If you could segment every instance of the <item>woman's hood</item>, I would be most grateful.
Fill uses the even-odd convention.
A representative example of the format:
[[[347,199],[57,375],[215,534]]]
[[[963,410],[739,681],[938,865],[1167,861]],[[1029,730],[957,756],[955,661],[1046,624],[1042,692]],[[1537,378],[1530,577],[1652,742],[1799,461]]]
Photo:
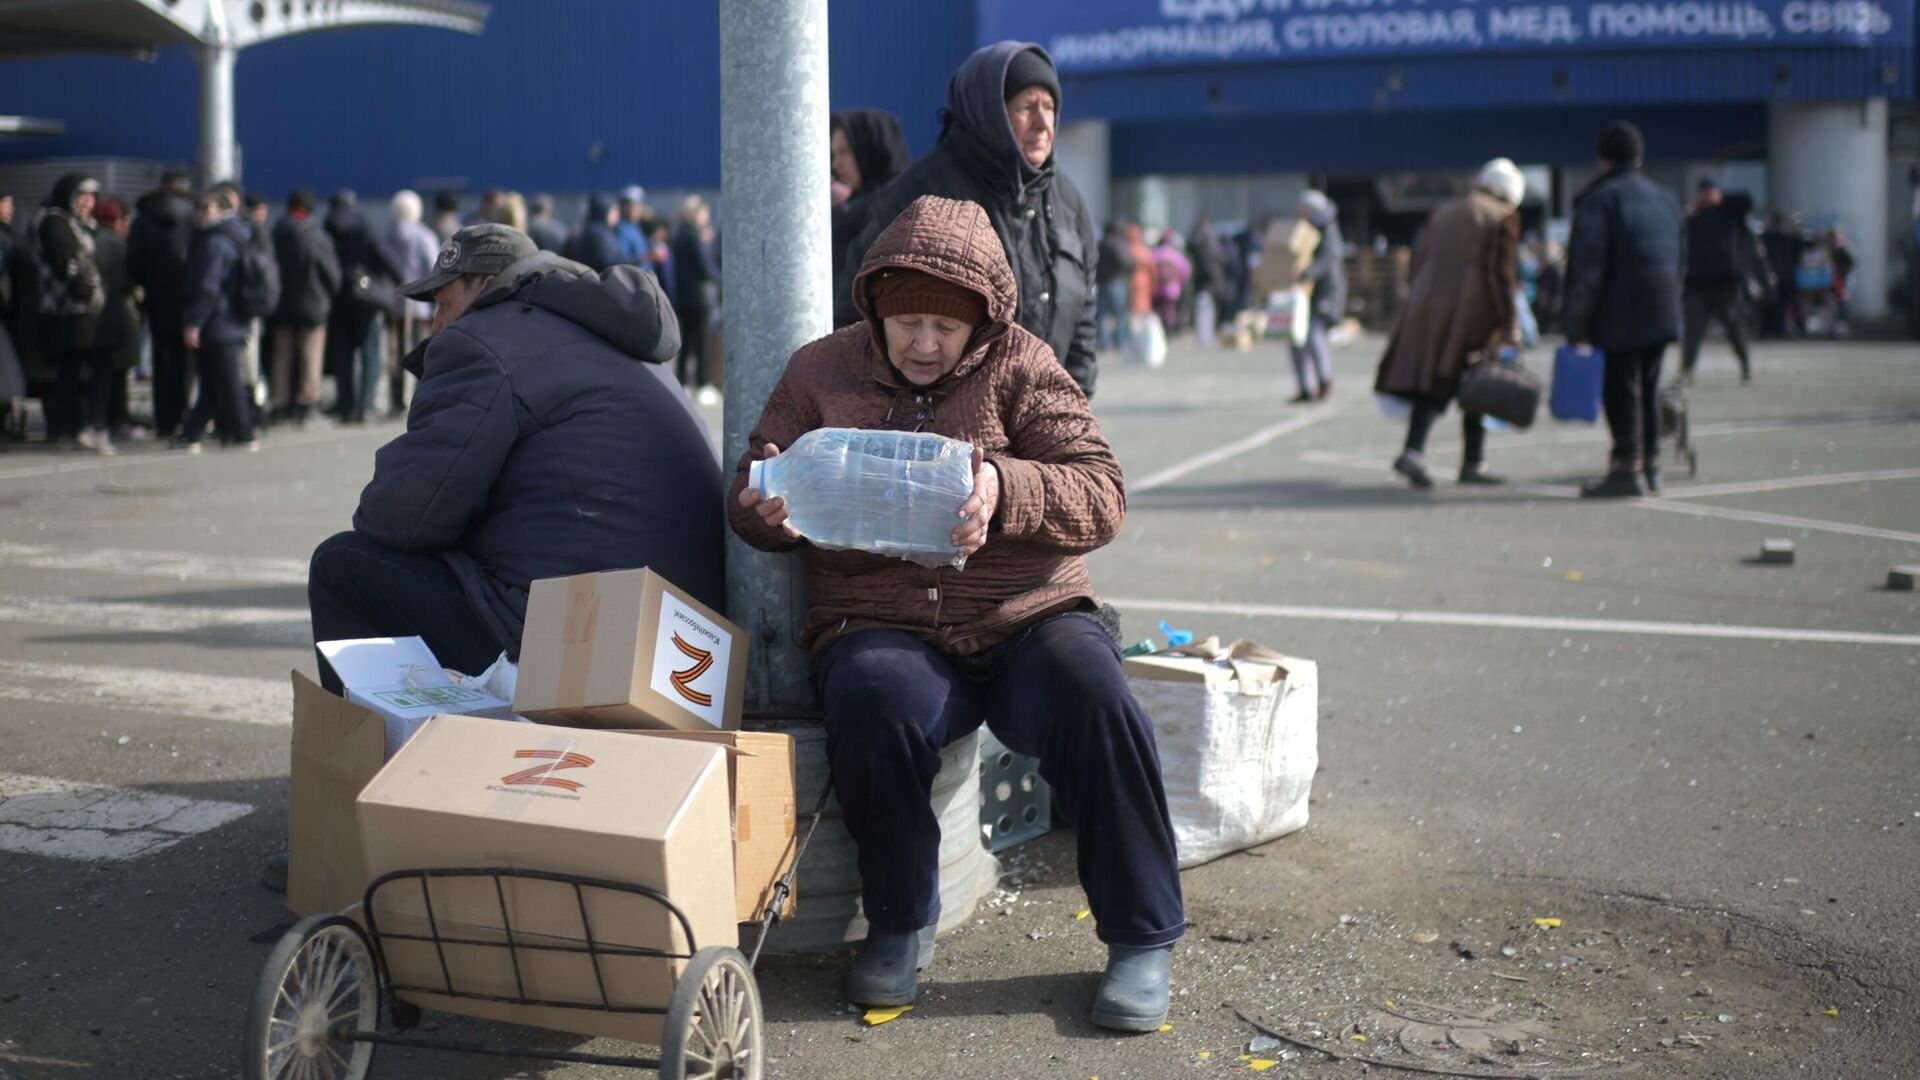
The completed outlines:
[[[983,346],[1007,333],[1016,317],[1018,286],[1000,241],[984,209],[975,203],[928,195],[916,199],[879,236],[868,251],[851,289],[854,306],[869,324],[883,356],[886,351],[884,331],[871,306],[870,285],[875,277],[890,270],[911,270],[925,273],[976,292],[984,299],[988,315],[987,325],[977,328],[969,347],[969,357],[956,372],[970,367],[970,360]]]

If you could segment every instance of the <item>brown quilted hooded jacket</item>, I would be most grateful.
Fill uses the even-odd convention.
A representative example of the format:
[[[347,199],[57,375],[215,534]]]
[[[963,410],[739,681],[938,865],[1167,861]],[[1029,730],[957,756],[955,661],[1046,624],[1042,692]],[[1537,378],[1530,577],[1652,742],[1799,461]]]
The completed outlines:
[[[732,526],[750,545],[773,552],[804,546],[810,603],[802,639],[815,654],[842,634],[877,628],[906,630],[951,655],[971,655],[999,643],[1040,617],[1096,598],[1082,555],[1112,541],[1126,513],[1123,474],[1084,396],[1042,340],[1013,323],[1017,283],[985,212],[977,204],[928,196],[916,200],[873,244],[853,285],[854,302],[864,320],[796,350],[752,434],[727,500]],[[1001,499],[985,546],[968,558],[965,569],[931,568],[863,552],[821,550],[792,541],[737,502],[749,468],[769,442],[787,449],[800,434],[823,427],[928,431],[972,442],[1001,475]],[[914,387],[887,360],[882,323],[872,312],[867,286],[875,274],[890,268],[916,269],[974,290],[985,297],[989,321],[977,329],[961,362],[948,376],[932,386]]]

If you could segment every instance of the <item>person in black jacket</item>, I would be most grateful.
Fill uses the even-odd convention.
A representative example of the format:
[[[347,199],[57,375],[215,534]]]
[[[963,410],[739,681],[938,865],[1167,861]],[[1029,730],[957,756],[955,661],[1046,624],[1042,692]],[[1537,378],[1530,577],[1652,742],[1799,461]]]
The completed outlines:
[[[616,201],[604,194],[596,193],[590,197],[587,209],[579,230],[570,237],[564,249],[564,257],[599,273],[627,261],[617,234],[618,208]]]
[[[899,176],[876,200],[868,227],[849,247],[845,264],[849,283],[880,233],[915,199],[928,194],[974,202],[985,208],[1014,271],[1018,286],[1017,323],[1047,342],[1078,385],[1091,398],[1096,382],[1097,309],[1095,229],[1081,194],[1065,175],[1056,172],[1052,148],[1062,95],[1051,56],[1037,44],[1005,41],[979,49],[951,76],[943,118],[945,126],[938,145]],[[859,319],[849,290],[836,294],[836,325],[847,326]]]
[[[541,250],[558,253],[564,249],[568,239],[567,230],[555,217],[555,207],[553,195],[537,192],[528,201],[530,216],[527,232]]]
[[[301,187],[288,196],[286,215],[272,229],[272,241],[280,276],[281,298],[269,324],[269,380],[275,419],[291,420],[304,427],[311,422],[319,400],[324,367],[326,328],[344,277],[332,239],[313,217],[318,202],[313,192]]]
[[[1127,345],[1129,321],[1129,289],[1134,267],[1134,259],[1124,223],[1114,219],[1104,227],[1098,245],[1096,287],[1097,298],[1096,307],[1098,347],[1103,350],[1124,349]]]
[[[831,140],[832,179],[849,191],[846,199],[833,208],[830,258],[835,276],[835,296],[849,289],[845,257],[849,248],[870,222],[873,206],[881,191],[911,163],[911,154],[898,118],[889,112],[873,109],[855,109],[832,117]]]
[[[193,352],[199,381],[199,393],[174,446],[197,454],[205,426],[211,420],[223,444],[254,450],[258,448],[249,406],[243,394],[240,370],[241,353],[252,334],[252,319],[239,309],[238,298],[242,256],[255,242],[253,225],[241,212],[239,193],[230,187],[218,186],[200,197],[195,208],[201,227],[189,254],[187,302],[183,312],[182,342]]]
[[[101,187],[94,179],[73,172],[60,178],[35,226],[36,258],[39,269],[40,343],[57,374],[56,390],[47,413],[49,441],[109,454],[114,452],[106,428],[111,392],[111,357],[97,343],[107,298],[97,259],[93,210]],[[83,379],[88,390],[84,404],[81,399]]]
[[[682,384],[694,389],[704,403],[718,401],[708,349],[713,318],[722,300],[717,237],[711,221],[711,207],[698,195],[689,195],[683,203],[680,222],[672,237],[670,248],[676,282],[677,309],[682,333],[682,344],[676,367]]]
[[[1623,121],[1603,132],[1596,147],[1603,173],[1576,198],[1562,323],[1570,344],[1597,346],[1605,351],[1604,409],[1614,442],[1607,478],[1582,489],[1586,497],[1635,497],[1643,494],[1641,475],[1655,491],[1658,487],[1658,384],[1664,349],[1682,336],[1681,280],[1686,261],[1684,215],[1676,198],[1641,172],[1644,144],[1638,128]]]
[[[432,336],[406,359],[420,378],[404,433],[379,450],[350,531],[322,542],[311,558],[309,596],[315,641],[420,635],[443,664],[467,673],[481,673],[503,652],[518,660],[529,587],[534,580],[630,566],[649,566],[708,605],[724,608],[722,474],[705,425],[665,365],[679,349],[678,323],[652,275],[623,265],[601,274],[537,248],[529,238],[508,226],[488,224],[463,228],[443,246],[432,275],[402,287],[408,297],[435,301]],[[341,681],[322,659],[322,683],[339,694]]]
[[[324,229],[332,241],[342,272],[342,284],[329,317],[326,339],[327,366],[335,375],[337,387],[336,414],[345,423],[362,424],[374,409],[385,366],[384,337],[385,316],[394,308],[394,287],[400,276],[360,210],[354,192],[343,190],[332,195]]]
[[[133,282],[141,288],[152,347],[152,388],[156,438],[175,436],[185,418],[192,380],[192,359],[182,342],[182,314],[186,301],[186,266],[196,227],[190,176],[182,170],[164,171],[158,189],[142,197],[136,204],[136,214],[128,238],[129,270]]]
[[[1231,292],[1231,283],[1228,274],[1226,252],[1209,219],[1202,217],[1197,222],[1187,244],[1187,250],[1193,273],[1190,285],[1194,298],[1194,318],[1199,343],[1210,349],[1216,344],[1217,327],[1223,311],[1228,308]]]
[[[1726,330],[1727,338],[1738,359],[1743,383],[1751,380],[1750,358],[1742,327],[1742,293],[1753,270],[1755,241],[1745,219],[1752,200],[1741,197],[1726,198],[1715,180],[1702,179],[1686,228],[1687,259],[1683,298],[1684,332],[1682,360],[1682,381],[1690,382],[1709,323],[1717,319]]]

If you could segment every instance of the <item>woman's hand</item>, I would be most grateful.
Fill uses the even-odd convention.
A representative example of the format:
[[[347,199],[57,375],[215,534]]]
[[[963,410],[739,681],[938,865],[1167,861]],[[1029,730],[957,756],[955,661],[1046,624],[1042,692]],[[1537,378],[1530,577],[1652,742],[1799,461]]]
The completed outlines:
[[[976,446],[973,453],[973,492],[959,509],[958,514],[963,523],[953,531],[951,541],[958,550],[957,555],[963,558],[980,549],[986,541],[991,521],[999,506],[1000,490],[1000,479],[998,471],[992,464],[985,462],[983,451]]]
[[[739,502],[742,507],[755,509],[766,526],[779,529],[790,539],[799,541],[803,537],[789,521],[789,515],[783,498],[764,498],[758,489],[747,487],[742,490],[739,496]],[[776,444],[766,443],[763,453],[763,460],[771,460],[778,457],[782,451]]]

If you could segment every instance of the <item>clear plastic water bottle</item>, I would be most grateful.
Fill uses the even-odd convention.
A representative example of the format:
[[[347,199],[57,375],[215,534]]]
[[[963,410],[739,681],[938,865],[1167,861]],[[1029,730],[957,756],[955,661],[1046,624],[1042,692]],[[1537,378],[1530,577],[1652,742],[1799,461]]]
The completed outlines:
[[[750,463],[748,485],[765,496],[785,499],[791,525],[816,547],[832,550],[857,550],[904,559],[924,566],[963,565],[950,536],[961,523],[956,514],[973,491],[972,444],[929,433],[825,428],[807,432],[775,458]]]

